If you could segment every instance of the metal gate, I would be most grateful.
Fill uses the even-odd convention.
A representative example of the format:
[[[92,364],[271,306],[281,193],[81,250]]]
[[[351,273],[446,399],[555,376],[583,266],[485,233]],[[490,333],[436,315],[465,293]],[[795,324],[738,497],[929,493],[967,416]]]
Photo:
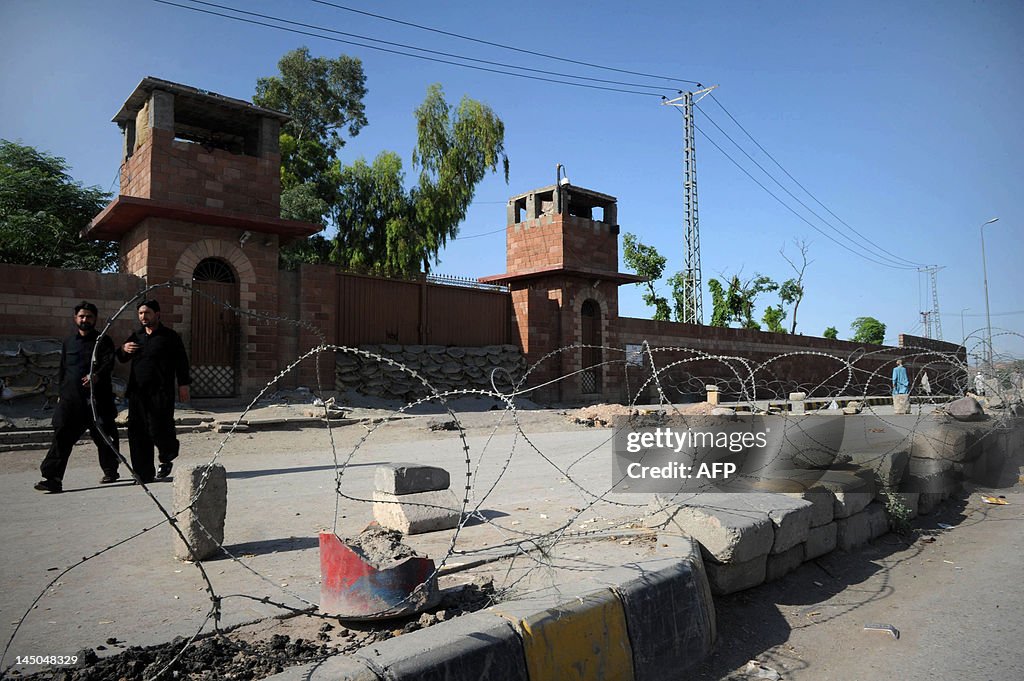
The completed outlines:
[[[225,307],[225,303],[237,307],[239,298],[239,287],[234,275],[227,263],[214,258],[208,258],[198,263],[193,276],[193,289],[191,311],[191,373],[192,377],[191,394],[196,397],[235,397],[238,372],[238,319],[235,312]]]

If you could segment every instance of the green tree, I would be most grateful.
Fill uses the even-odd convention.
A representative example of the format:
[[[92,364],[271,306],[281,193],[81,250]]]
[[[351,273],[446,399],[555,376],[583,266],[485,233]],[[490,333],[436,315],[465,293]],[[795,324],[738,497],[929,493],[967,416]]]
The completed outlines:
[[[658,295],[654,283],[662,277],[666,265],[667,259],[659,254],[655,248],[641,243],[633,233],[626,233],[623,237],[623,257],[625,264],[647,280],[643,285],[646,289],[642,296],[644,303],[655,308],[653,319],[665,321],[670,320],[670,307],[666,297]]]
[[[354,137],[367,122],[362,100],[367,90],[360,60],[344,56],[334,59],[312,58],[305,47],[286,54],[279,62],[280,76],[259,79],[254,103],[284,111],[295,117],[281,132],[282,183],[282,216],[337,227],[337,234],[330,244],[320,236],[293,244],[282,251],[281,266],[292,267],[303,262],[327,262],[389,274],[428,272],[449,239],[455,238],[481,179],[501,164],[508,181],[508,160],[504,152],[504,124],[488,106],[466,97],[453,109],[445,99],[440,84],[429,87],[424,102],[415,111],[418,139],[412,158],[418,184],[407,190],[400,156],[391,151],[382,152],[369,164],[363,158],[344,166],[336,156],[345,142],[343,133]]]
[[[765,310],[763,314],[762,320],[766,326],[768,331],[776,333],[786,333],[786,329],[783,327],[782,322],[786,316],[786,311],[780,306],[768,306]]]
[[[293,119],[284,126],[283,132],[298,142],[305,141],[318,142],[333,158],[345,142],[339,131],[346,130],[349,136],[356,136],[367,122],[363,100],[367,92],[365,85],[366,78],[359,59],[342,55],[335,59],[311,57],[308,48],[302,47],[285,54],[278,62],[280,75],[258,79],[253,102],[258,105],[278,110],[290,115]],[[300,157],[291,164],[290,173],[302,168],[302,161],[317,166],[318,160],[305,156],[311,149],[297,145],[282,153],[294,153]]]
[[[859,317],[850,325],[854,333],[851,339],[854,342],[859,343],[881,345],[884,341],[886,325],[873,317]]]
[[[769,277],[757,274],[745,281],[741,280],[738,274],[730,277],[728,290],[724,288],[718,279],[712,278],[707,282],[712,296],[713,308],[711,326],[729,326],[733,323],[747,329],[760,329],[760,325],[754,320],[755,300],[762,292],[778,291],[779,285]],[[781,318],[776,321],[781,325]]]
[[[100,271],[116,269],[119,248],[115,242],[84,241],[79,234],[109,201],[110,195],[97,187],[85,187],[71,177],[65,160],[27,146],[0,139],[0,262],[8,263]]]
[[[838,337],[838,331],[835,326],[830,326],[825,329],[823,333],[823,337],[827,339],[836,340]]]

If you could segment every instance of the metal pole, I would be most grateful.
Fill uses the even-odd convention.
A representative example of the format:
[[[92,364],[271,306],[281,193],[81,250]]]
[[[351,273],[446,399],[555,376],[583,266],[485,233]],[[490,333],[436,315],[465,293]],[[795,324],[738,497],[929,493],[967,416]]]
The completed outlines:
[[[963,308],[960,312],[961,317],[962,335],[962,346],[965,347],[966,339],[964,319],[964,312],[971,309],[969,308]]]
[[[984,226],[991,224],[999,220],[999,217],[988,220],[980,226],[983,267],[983,275],[985,299],[986,311],[987,335],[987,349],[988,353],[987,360],[987,366],[991,374],[992,371],[992,359],[993,351],[990,314],[989,299],[987,281],[987,270],[984,243]]]

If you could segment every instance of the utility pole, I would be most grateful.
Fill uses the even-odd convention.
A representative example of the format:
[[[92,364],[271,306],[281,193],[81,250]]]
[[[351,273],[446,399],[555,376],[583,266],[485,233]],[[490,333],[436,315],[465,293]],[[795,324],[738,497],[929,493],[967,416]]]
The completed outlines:
[[[945,267],[935,265],[918,268],[919,272],[928,273],[930,280],[932,299],[932,307],[928,314],[930,323],[926,325],[926,333],[925,337],[943,340],[937,288],[937,273]],[[932,323],[934,325],[935,335],[931,334]]]
[[[923,329],[922,333],[924,338],[930,339],[933,337],[931,331],[931,311],[923,311],[919,313],[921,317]]]
[[[682,109],[684,120],[684,226],[685,256],[683,272],[684,294],[683,322],[703,325],[702,300],[702,284],[697,189],[694,132],[693,105],[719,86],[715,85],[695,92],[686,92],[674,99],[662,101],[663,104],[677,107]]]

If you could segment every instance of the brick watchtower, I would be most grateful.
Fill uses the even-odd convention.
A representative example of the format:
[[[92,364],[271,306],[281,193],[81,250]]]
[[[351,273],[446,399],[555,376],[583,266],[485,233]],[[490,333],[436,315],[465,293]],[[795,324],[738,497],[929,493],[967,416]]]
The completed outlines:
[[[155,78],[144,78],[113,119],[123,131],[124,145],[119,194],[82,234],[87,238],[120,241],[121,271],[142,277],[149,285],[174,280],[191,283],[193,293],[181,287],[154,293],[161,304],[164,321],[182,333],[193,366],[194,396],[229,396],[259,390],[275,373],[278,359],[277,334],[264,323],[258,328],[252,317],[238,319],[209,297],[273,316],[278,314],[278,247],[289,239],[310,236],[321,226],[280,219],[280,157],[278,143],[280,126],[289,116],[239,100]]]
[[[513,306],[513,328],[530,364],[536,362],[549,352],[574,344],[599,346],[612,344],[609,321],[618,317],[618,285],[643,281],[642,277],[618,272],[618,227],[616,198],[563,182],[515,196],[508,201],[506,239],[507,273],[480,279],[490,283],[505,283],[510,286]],[[530,385],[536,385],[578,372],[544,390],[539,396],[551,400],[593,399],[609,390],[600,363],[611,360],[622,360],[621,356],[612,357],[598,348],[583,347],[563,352],[546,361],[531,376]]]

